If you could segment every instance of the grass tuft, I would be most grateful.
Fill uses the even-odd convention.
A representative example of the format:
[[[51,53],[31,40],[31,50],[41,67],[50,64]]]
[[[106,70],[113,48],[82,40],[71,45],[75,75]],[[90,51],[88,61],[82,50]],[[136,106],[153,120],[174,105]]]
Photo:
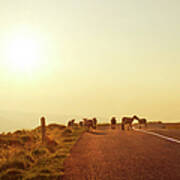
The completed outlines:
[[[46,132],[47,136],[46,137],[46,142],[43,146],[41,143],[41,131],[40,127],[30,131],[24,130],[18,130],[13,133],[9,133],[5,134],[5,133],[0,134],[0,180],[46,180],[52,180],[50,179],[57,180],[62,179],[64,173],[64,169],[63,165],[65,160],[69,154],[72,147],[77,140],[84,131],[84,129],[82,128],[69,129],[62,125],[55,124],[47,125]]]

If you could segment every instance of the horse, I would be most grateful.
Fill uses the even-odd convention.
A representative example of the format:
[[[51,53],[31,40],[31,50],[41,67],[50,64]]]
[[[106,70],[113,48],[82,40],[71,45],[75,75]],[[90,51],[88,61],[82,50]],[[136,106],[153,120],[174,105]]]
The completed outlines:
[[[93,120],[89,120],[85,118],[84,120],[83,118],[84,124],[85,127],[86,125],[87,129],[88,133],[91,127],[94,129],[96,128],[94,125],[94,124]]]
[[[83,121],[80,121],[79,124],[80,127],[83,127]]]
[[[114,117],[112,117],[111,122],[111,129],[115,129],[116,127],[116,118]]]
[[[97,126],[97,119],[95,118],[92,119],[94,128],[95,130]]]
[[[75,121],[75,119],[72,119],[72,120],[68,122],[68,127],[72,127],[73,128]]]
[[[132,117],[123,117],[122,120],[122,130],[126,129],[125,128],[126,123],[127,124],[130,125],[128,127],[128,131],[130,127],[131,130],[132,128],[132,124],[135,119],[138,120],[140,119],[135,115]]]
[[[147,120],[144,118],[140,119],[138,119],[139,125],[139,129],[141,129],[141,125],[144,124],[145,127],[147,127]]]

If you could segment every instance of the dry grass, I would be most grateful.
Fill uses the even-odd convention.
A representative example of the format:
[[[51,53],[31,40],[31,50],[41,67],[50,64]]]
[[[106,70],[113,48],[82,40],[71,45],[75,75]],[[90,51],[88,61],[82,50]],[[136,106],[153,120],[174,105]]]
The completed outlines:
[[[180,123],[165,123],[166,129],[180,129]]]
[[[84,128],[78,128],[71,130],[68,129],[64,126],[59,125],[55,124],[52,124],[47,127],[47,135],[46,144],[44,145],[41,144],[41,130],[39,127],[33,130],[29,131],[23,130],[19,130],[13,133],[0,134],[0,179],[5,180],[13,180],[20,179],[25,180],[44,179],[42,180],[51,179],[62,179],[63,174],[64,170],[63,165],[64,160],[69,154],[70,150],[79,137],[84,132]]]
[[[167,129],[172,130],[174,130],[172,129],[176,130],[180,129],[180,123],[164,123],[160,121],[157,121],[153,122],[148,122],[147,127],[147,129],[153,129],[151,130],[156,129],[160,129],[169,130]],[[135,125],[138,127],[138,124]]]
[[[160,125],[156,124],[155,123],[153,127],[152,124],[148,126],[148,130],[168,137],[174,138],[180,140],[180,123],[163,123]]]

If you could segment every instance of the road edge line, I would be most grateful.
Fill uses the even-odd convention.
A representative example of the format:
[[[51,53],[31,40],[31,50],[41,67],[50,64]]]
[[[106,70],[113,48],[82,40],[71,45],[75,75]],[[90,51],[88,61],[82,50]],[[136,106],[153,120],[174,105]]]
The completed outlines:
[[[142,130],[138,129],[132,128],[136,131],[141,132],[152,135],[156,136],[169,141],[172,142],[174,142],[180,144],[180,140],[165,136],[157,133],[144,130],[140,129]]]

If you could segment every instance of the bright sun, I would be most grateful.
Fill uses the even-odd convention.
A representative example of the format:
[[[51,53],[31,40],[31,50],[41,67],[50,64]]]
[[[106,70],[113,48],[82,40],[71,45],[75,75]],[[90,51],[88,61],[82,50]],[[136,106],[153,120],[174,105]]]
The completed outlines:
[[[36,67],[38,59],[38,51],[37,42],[31,38],[21,36],[23,37],[18,37],[14,39],[14,40],[10,42],[8,50],[8,57],[10,66],[15,70],[20,71],[31,71]]]
[[[32,74],[41,66],[41,62],[43,58],[42,55],[42,48],[44,47],[44,43],[42,43],[42,39],[41,36],[31,29],[26,27],[21,27],[23,28],[18,28],[17,30],[7,34],[4,39],[5,64],[7,65],[7,68],[14,72],[18,74],[25,73]]]

